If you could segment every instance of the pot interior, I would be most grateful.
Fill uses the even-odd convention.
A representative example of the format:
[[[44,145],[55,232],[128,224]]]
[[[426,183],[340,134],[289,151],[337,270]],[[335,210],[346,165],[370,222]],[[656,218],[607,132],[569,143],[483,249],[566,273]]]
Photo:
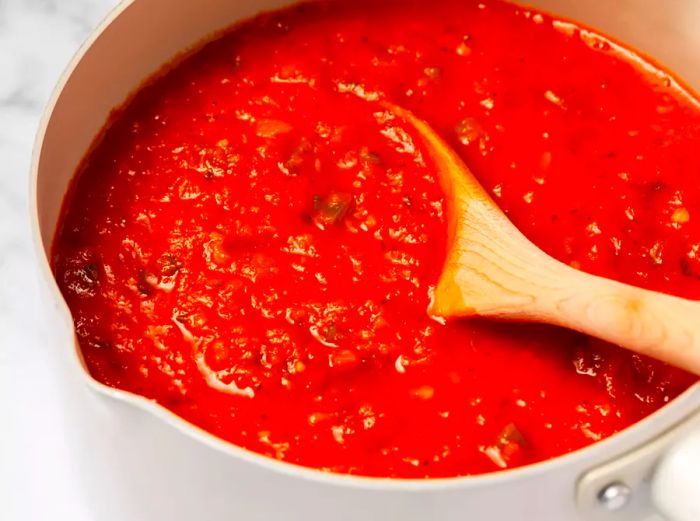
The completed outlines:
[[[62,202],[74,172],[114,108],[120,106],[141,83],[174,57],[192,47],[204,38],[260,11],[278,8],[290,2],[286,0],[272,0],[231,2],[227,0],[206,0],[194,3],[173,3],[168,0],[136,0],[122,5],[76,58],[53,102],[36,154],[36,194],[37,214],[41,243],[48,257]],[[654,58],[692,88],[700,88],[700,42],[700,34],[692,21],[700,18],[700,3],[693,0],[678,0],[664,4],[653,0],[619,0],[612,3],[601,0],[582,2],[578,0],[537,0],[528,5],[585,23]],[[159,31],[152,31],[152,20],[158,20]]]

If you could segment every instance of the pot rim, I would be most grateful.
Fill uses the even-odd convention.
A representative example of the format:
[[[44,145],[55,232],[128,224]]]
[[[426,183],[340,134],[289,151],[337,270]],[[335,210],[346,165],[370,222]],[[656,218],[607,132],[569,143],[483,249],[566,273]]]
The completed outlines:
[[[365,476],[329,472],[279,460],[251,451],[208,432],[154,401],[137,394],[108,386],[98,381],[89,373],[77,343],[72,316],[55,280],[44,245],[53,243],[54,237],[42,237],[39,218],[38,185],[43,144],[56,107],[69,80],[85,55],[102,34],[135,0],[121,0],[92,31],[73,56],[59,78],[42,113],[32,152],[29,188],[29,207],[32,245],[39,265],[40,284],[51,299],[63,324],[72,334],[73,347],[70,361],[80,372],[84,384],[97,395],[120,401],[153,416],[188,437],[225,455],[286,476],[324,484],[377,491],[425,493],[435,491],[466,490],[505,484],[518,480],[532,478],[578,463],[585,468],[590,468],[628,452],[674,428],[700,409],[700,380],[669,403],[631,426],[600,441],[560,456],[521,467],[481,474],[439,478],[407,479]],[[527,4],[529,0],[513,0]],[[643,431],[648,431],[645,437],[639,434]]]

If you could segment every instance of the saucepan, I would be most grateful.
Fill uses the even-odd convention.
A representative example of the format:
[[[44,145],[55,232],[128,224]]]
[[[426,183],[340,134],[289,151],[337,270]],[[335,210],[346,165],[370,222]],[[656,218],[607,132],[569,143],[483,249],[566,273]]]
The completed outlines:
[[[53,361],[63,383],[59,389],[70,421],[65,440],[73,452],[73,471],[95,518],[101,521],[272,520],[437,520],[638,521],[658,519],[661,514],[671,521],[698,521],[700,515],[700,384],[695,386],[651,416],[619,434],[574,453],[528,467],[481,476],[416,481],[366,478],[330,474],[274,461],[223,442],[146,399],[102,385],[90,377],[77,347],[70,314],[50,271],[48,257],[62,201],[74,171],[112,111],[163,64],[211,34],[258,12],[283,6],[288,0],[132,0],[123,2],[94,33],[69,66],[48,107],[38,137],[33,164],[32,201],[33,234],[41,262],[41,276],[54,333]],[[659,60],[691,86],[700,89],[700,2],[696,0],[587,0],[537,0],[533,6],[586,23]]]

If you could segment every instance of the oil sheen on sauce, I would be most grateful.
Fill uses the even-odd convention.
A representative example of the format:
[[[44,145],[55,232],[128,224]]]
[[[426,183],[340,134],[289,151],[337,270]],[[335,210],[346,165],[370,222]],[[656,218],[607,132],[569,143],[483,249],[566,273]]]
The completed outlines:
[[[406,107],[435,127],[459,153],[516,225],[549,254],[582,270],[685,297],[700,299],[700,112],[697,101],[663,71],[595,33],[541,13],[494,0],[362,1],[300,5],[246,22],[182,61],[144,87],[113,117],[103,138],[85,160],[68,195],[54,246],[52,265],[74,317],[79,342],[91,375],[103,383],[149,397],[197,425],[240,446],[289,462],[340,473],[407,478],[440,477],[482,473],[534,463],[589,445],[632,424],[661,407],[695,381],[689,375],[572,332],[544,326],[497,324],[476,320],[440,324],[426,316],[429,290],[436,280],[445,254],[444,201],[431,166],[412,130],[378,106],[381,98]]]

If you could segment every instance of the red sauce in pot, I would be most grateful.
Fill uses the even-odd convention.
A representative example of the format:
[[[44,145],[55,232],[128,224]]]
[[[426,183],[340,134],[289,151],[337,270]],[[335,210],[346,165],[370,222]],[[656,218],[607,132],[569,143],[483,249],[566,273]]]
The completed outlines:
[[[544,326],[496,324],[477,320],[441,324],[427,317],[428,294],[440,271],[445,249],[444,202],[434,172],[412,130],[380,107],[377,98],[407,107],[434,126],[460,154],[516,225],[548,253],[585,271],[685,297],[700,298],[700,113],[697,102],[663,71],[587,29],[500,1],[406,1],[306,4],[251,20],[211,43],[142,89],[116,116],[76,176],[55,241],[52,266],[74,317],[80,346],[92,375],[106,384],[149,397],[197,425],[240,446],[293,463],[344,473],[407,478],[477,474],[544,460],[588,445],[632,424],[664,405],[695,381],[690,375],[572,332]]]

